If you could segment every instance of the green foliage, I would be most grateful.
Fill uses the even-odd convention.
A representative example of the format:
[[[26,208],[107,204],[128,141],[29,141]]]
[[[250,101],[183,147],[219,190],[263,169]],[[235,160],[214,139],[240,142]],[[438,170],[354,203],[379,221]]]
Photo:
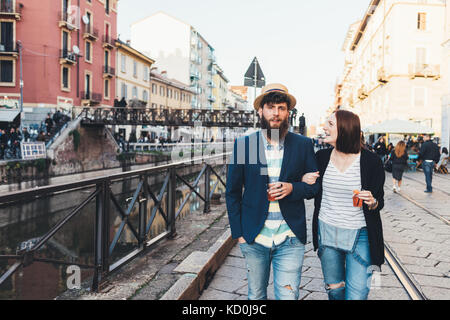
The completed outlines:
[[[122,153],[116,156],[116,158],[117,160],[123,162],[121,161],[126,161],[135,160],[136,154],[132,153]]]
[[[81,141],[81,136],[78,130],[76,128],[69,133],[69,136],[73,136],[74,151],[78,151],[79,146]]]
[[[6,168],[8,171],[11,170],[15,170],[18,172],[26,169],[32,167],[36,168],[38,172],[42,172],[48,167],[49,161],[48,159],[35,159],[37,160],[27,161],[11,161],[7,163]]]

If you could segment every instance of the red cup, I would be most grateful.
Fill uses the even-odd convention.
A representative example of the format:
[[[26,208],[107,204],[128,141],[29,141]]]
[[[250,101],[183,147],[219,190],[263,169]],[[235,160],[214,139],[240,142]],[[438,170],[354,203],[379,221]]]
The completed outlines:
[[[267,184],[267,191],[268,201],[271,202],[276,201],[275,196],[270,195],[269,190],[269,184]],[[273,181],[275,182],[270,182],[272,183],[276,183],[279,181]]]
[[[362,207],[363,203],[363,201],[356,196],[360,193],[359,192],[358,190],[354,190],[353,193],[354,193],[353,198],[353,206],[356,207]]]

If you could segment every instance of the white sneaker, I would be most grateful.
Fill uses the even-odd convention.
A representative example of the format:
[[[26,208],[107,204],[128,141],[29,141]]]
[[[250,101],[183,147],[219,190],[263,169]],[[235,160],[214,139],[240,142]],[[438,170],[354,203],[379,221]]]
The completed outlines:
[[[396,186],[394,184],[393,189],[394,194],[396,192],[397,192]]]
[[[397,192],[400,192],[401,190],[401,188],[399,187],[397,187]]]

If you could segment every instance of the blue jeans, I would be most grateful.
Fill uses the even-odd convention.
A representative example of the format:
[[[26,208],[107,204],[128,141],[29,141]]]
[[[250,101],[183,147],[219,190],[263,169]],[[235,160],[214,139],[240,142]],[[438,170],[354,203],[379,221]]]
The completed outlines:
[[[240,244],[240,248],[245,258],[247,266],[248,290],[248,300],[267,300],[267,289],[269,281],[271,262],[273,266],[274,277],[274,292],[276,300],[298,300],[305,246],[300,241],[297,237],[288,237],[284,242],[271,248],[267,248],[257,243],[249,244],[246,243]]]
[[[424,161],[422,165],[422,166],[425,176],[427,188],[426,186],[426,190],[431,192],[432,190],[432,179],[434,164],[434,162],[428,162]]]
[[[331,247],[319,245],[319,249],[318,254],[321,261],[326,289],[330,300],[367,300],[370,288],[372,272],[367,229],[362,227],[356,240],[356,244],[351,252]],[[346,285],[336,289],[331,289],[329,285],[336,285],[342,283]]]

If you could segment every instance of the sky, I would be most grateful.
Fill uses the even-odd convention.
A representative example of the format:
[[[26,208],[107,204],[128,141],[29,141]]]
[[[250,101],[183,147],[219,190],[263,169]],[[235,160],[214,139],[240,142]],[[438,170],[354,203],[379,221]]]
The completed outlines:
[[[334,86],[343,68],[344,56],[341,50],[348,28],[353,23],[362,19],[371,0],[271,0],[120,0],[118,8],[118,33],[121,40],[131,39],[130,25],[134,22],[160,11],[165,12],[193,26],[208,42],[215,50],[218,65],[222,68],[231,85],[243,85],[244,75],[254,57],[258,58],[267,83],[281,83],[287,86],[290,93],[298,99],[297,107],[299,114],[305,113],[307,125],[317,125],[321,117],[334,102]]]

